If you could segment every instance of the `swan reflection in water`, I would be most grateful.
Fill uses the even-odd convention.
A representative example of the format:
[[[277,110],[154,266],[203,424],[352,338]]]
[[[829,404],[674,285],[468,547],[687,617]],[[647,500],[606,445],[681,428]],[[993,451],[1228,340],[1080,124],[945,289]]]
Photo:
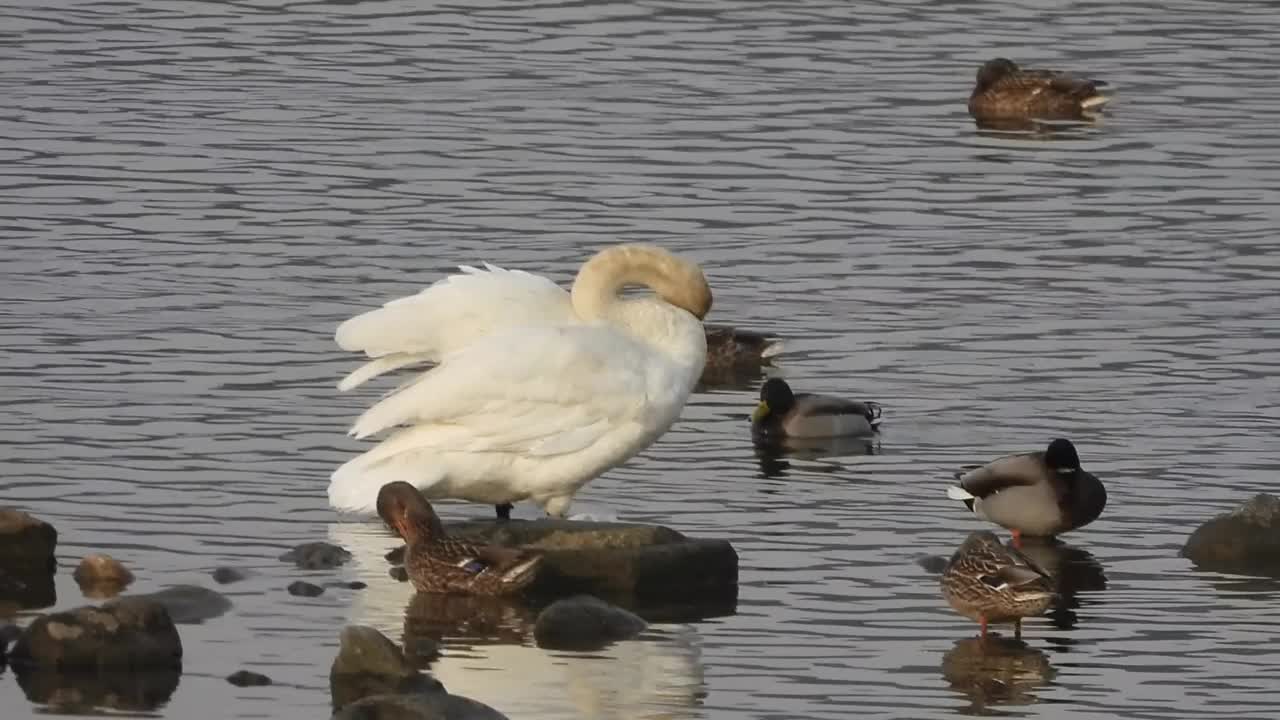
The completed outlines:
[[[701,717],[700,705],[705,694],[699,635],[688,625],[653,626],[636,639],[616,643],[591,654],[544,650],[533,644],[532,629],[537,610],[516,599],[416,595],[410,583],[392,580],[385,554],[403,543],[379,523],[331,523],[328,539],[352,552],[351,569],[369,587],[353,596],[347,623],[373,626],[394,640],[403,640],[409,655],[441,682],[449,692],[483,702],[511,717],[530,718],[635,719]],[[439,643],[438,659],[418,650],[435,644]]]
[[[944,654],[941,665],[942,675],[950,688],[968,697],[971,702],[969,710],[981,715],[991,705],[1028,705],[1038,701],[1034,690],[1051,684],[1056,674],[1046,653],[1020,640],[992,635],[985,638],[968,638],[956,642],[952,649]]]

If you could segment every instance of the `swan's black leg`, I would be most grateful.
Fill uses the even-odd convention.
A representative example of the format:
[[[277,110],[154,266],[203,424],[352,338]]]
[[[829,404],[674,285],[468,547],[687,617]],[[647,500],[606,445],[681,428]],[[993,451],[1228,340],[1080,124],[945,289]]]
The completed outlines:
[[[510,520],[510,515],[514,505],[510,503],[503,503],[495,505],[496,514],[498,519],[503,521]]]

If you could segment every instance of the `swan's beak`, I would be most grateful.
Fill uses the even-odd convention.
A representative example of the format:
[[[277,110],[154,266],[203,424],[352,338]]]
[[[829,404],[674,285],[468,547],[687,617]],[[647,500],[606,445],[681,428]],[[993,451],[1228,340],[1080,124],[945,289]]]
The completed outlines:
[[[751,417],[751,422],[757,422],[768,416],[771,411],[768,402],[761,400]]]

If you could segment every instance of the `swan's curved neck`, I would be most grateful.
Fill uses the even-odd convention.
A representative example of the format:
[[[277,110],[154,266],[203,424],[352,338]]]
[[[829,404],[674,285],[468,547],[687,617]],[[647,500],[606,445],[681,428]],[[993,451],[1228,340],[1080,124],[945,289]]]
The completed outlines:
[[[643,285],[653,290],[667,303],[684,309],[700,319],[710,309],[711,295],[705,280],[697,266],[656,247],[628,245],[610,248],[599,253],[582,266],[572,287],[571,300],[575,313],[585,321],[609,319],[620,303],[618,294],[627,285]]]

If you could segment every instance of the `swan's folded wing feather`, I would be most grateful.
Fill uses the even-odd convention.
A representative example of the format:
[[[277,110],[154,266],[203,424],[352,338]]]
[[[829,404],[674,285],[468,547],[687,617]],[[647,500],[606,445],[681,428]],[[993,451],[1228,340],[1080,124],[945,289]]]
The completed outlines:
[[[337,344],[345,350],[362,352],[374,358],[397,354],[413,355],[419,361],[436,361],[494,332],[524,325],[572,323],[575,318],[568,293],[547,278],[522,271],[487,266],[483,269],[462,266],[462,272],[442,279],[417,294],[390,301],[380,308],[361,314],[342,323],[334,334]],[[379,367],[367,365],[342,383],[347,390],[377,375]]]
[[[392,455],[410,448],[436,447],[456,451],[498,451],[543,456],[573,452],[589,446],[608,433],[629,424],[642,412],[649,396],[644,366],[651,361],[651,351],[621,332],[604,324],[521,328],[490,336],[446,358],[442,364],[367,410],[351,429],[354,436],[364,437],[398,425],[412,425],[385,442],[399,447],[385,449]]]

